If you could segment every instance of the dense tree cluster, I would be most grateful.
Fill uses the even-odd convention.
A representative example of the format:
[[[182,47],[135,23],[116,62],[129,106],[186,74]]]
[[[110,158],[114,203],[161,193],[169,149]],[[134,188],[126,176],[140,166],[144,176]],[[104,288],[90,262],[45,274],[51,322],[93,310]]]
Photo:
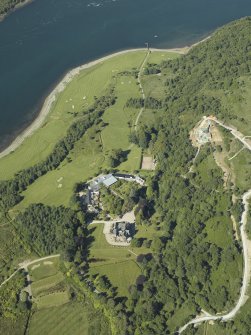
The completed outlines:
[[[4,287],[0,288],[0,324],[2,317],[6,318],[10,318],[14,320],[21,316],[26,314],[30,306],[29,302],[27,298],[26,292],[21,292],[26,283],[24,273],[20,271],[12,280],[7,283]]]
[[[239,217],[242,210],[241,203],[237,202],[232,209],[231,191],[224,189],[222,173],[217,167],[213,168],[207,167],[206,158],[211,155],[211,148],[206,148],[198,158],[194,173],[187,174],[196,150],[190,145],[189,132],[203,115],[215,115],[222,119],[237,118],[224,105],[220,95],[226,95],[230,91],[238,92],[240,85],[239,77],[250,74],[251,64],[251,50],[250,45],[251,19],[247,18],[228,25],[219,31],[208,41],[194,48],[186,55],[175,60],[168,61],[162,64],[163,72],[169,73],[166,79],[167,95],[162,103],[165,110],[161,123],[156,119],[152,125],[143,126],[137,133],[131,133],[130,140],[134,143],[138,144],[144,149],[150,147],[158,162],[158,168],[151,192],[154,204],[155,216],[161,224],[162,236],[154,239],[151,246],[155,256],[146,263],[144,270],[146,280],[138,290],[137,285],[130,289],[131,294],[129,303],[132,313],[128,317],[128,322],[134,325],[136,334],[171,334],[180,326],[193,317],[202,309],[215,313],[230,309],[235,304],[241,283],[241,271],[232,279],[230,271],[225,271],[241,263],[241,246],[233,239],[227,246],[210,241],[206,227],[213,219],[215,232],[232,213]],[[181,324],[169,326],[169,320],[175,320],[177,312],[182,310],[183,306],[189,306],[189,310],[182,316]],[[220,274],[224,276],[225,282],[222,286],[215,279]],[[248,316],[243,323],[247,330],[250,323]],[[202,163],[204,172],[198,170]],[[220,94],[213,94],[217,90]]]
[[[52,207],[41,204],[32,204],[22,213],[17,216],[15,220],[15,225],[20,234],[27,242],[31,244],[33,249],[41,255],[46,255],[56,253],[60,253],[68,260],[73,261],[77,252],[85,253],[85,244],[83,243],[84,235],[84,217],[78,217],[76,213],[70,209],[62,206],[58,207]]]
[[[1,0],[0,7],[0,16],[6,14],[17,5],[20,4],[24,3],[26,1],[24,0]]]
[[[137,187],[139,185],[128,182],[124,182],[119,181],[117,184],[113,185],[113,187],[108,190],[105,186],[101,190],[101,201],[104,208],[105,213],[110,214],[122,215],[128,212],[130,212],[144,195],[145,191],[144,189]]]
[[[142,98],[130,98],[126,103],[125,107],[130,108],[140,108],[144,107],[144,99]]]
[[[236,91],[242,85],[238,78],[250,74],[251,66],[250,27],[250,17],[234,22],[217,31],[212,38],[194,48],[186,55],[177,59],[168,61],[162,63],[162,69],[167,69],[173,74],[167,79],[166,84],[168,88],[168,94],[166,98],[166,104],[167,108],[172,109],[179,113],[194,111],[200,113],[218,115],[221,119],[226,118],[234,117],[229,110],[224,109],[220,100],[217,96],[208,92],[209,91],[221,90],[225,95],[229,92]]]
[[[145,108],[152,109],[152,110],[157,109],[161,109],[162,107],[162,101],[152,97],[147,97],[145,101]]]
[[[156,129],[154,127],[146,125],[141,125],[137,131],[131,131],[131,133],[129,135],[129,141],[132,143],[136,144],[143,149],[145,149],[152,145],[156,142],[157,134],[158,133]]]
[[[159,64],[152,63],[148,63],[144,70],[144,75],[158,74],[161,73],[161,69]]]
[[[123,162],[126,161],[127,156],[127,152],[122,150],[123,149],[114,149],[110,151],[108,157],[108,165],[113,168],[116,167]]]

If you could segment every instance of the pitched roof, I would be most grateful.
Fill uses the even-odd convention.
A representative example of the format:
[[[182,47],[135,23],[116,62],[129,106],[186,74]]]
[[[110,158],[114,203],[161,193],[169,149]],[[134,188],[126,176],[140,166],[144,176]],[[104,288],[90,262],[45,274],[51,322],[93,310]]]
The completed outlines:
[[[107,187],[111,186],[112,185],[117,182],[117,179],[112,175],[108,176],[103,182],[103,184]]]

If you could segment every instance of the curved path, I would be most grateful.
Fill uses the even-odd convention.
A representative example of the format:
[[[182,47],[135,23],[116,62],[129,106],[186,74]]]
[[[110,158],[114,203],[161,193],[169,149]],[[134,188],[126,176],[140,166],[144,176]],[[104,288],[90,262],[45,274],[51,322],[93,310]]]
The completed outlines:
[[[180,334],[187,329],[188,325],[193,325],[200,324],[207,321],[214,321],[218,320],[223,321],[228,321],[234,318],[237,313],[240,309],[245,303],[247,298],[247,292],[250,279],[251,270],[250,265],[250,249],[248,245],[250,242],[247,235],[246,231],[246,227],[248,218],[249,206],[249,201],[251,198],[251,188],[243,195],[242,200],[244,206],[244,210],[242,214],[241,220],[241,224],[240,233],[242,242],[243,250],[243,257],[244,261],[243,276],[242,286],[240,292],[240,296],[235,306],[231,311],[226,314],[218,315],[212,315],[208,314],[205,316],[199,316],[189,322],[179,329],[178,334]],[[215,122],[224,128],[230,131],[235,138],[242,142],[247,149],[251,151],[251,146],[246,140],[247,136],[245,136],[238,131],[234,128],[226,125],[214,117],[204,117],[204,119],[208,119]]]
[[[141,67],[140,67],[137,79],[142,96],[144,103],[144,105],[140,110],[137,116],[134,127],[135,131],[137,130],[138,123],[141,116],[141,115],[145,109],[145,94],[141,80],[141,75],[144,68],[146,62],[150,54],[150,50],[149,50],[146,55],[143,62],[142,63]]]
[[[27,260],[19,264],[19,265],[18,269],[13,272],[5,281],[0,284],[0,289],[3,286],[16,275],[17,272],[24,269],[25,270],[28,272],[28,266],[29,266],[40,261],[48,260],[49,259],[53,258],[60,257],[60,254],[55,254],[57,255],[53,255],[40,258],[30,261],[31,260]]]

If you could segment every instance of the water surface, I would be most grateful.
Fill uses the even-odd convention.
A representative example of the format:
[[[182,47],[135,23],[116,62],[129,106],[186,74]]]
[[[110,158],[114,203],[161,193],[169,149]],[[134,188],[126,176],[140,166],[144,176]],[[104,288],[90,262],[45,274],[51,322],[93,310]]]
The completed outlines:
[[[175,47],[189,45],[210,33],[216,28],[232,20],[244,16],[251,15],[251,0],[96,0],[36,0],[30,4],[16,11],[0,23],[0,148],[6,146],[10,140],[34,118],[40,109],[42,101],[58,80],[70,69],[78,65],[119,50],[144,46],[145,42],[149,42],[152,47]]]

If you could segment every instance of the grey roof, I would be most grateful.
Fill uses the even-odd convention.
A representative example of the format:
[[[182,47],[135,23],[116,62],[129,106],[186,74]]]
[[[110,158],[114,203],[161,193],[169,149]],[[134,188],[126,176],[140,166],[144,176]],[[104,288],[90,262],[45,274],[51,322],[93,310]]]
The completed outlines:
[[[112,185],[117,182],[117,180],[113,175],[109,175],[103,182],[103,184],[107,187],[111,186]]]
[[[107,174],[109,175],[105,175],[97,177],[90,185],[90,188],[94,191],[98,191],[101,187],[102,185],[106,185],[104,186],[108,187],[112,185],[117,182],[117,178],[116,178],[111,174]]]
[[[88,188],[87,191],[85,198],[85,202],[87,205],[91,204],[91,196],[90,191]]]

